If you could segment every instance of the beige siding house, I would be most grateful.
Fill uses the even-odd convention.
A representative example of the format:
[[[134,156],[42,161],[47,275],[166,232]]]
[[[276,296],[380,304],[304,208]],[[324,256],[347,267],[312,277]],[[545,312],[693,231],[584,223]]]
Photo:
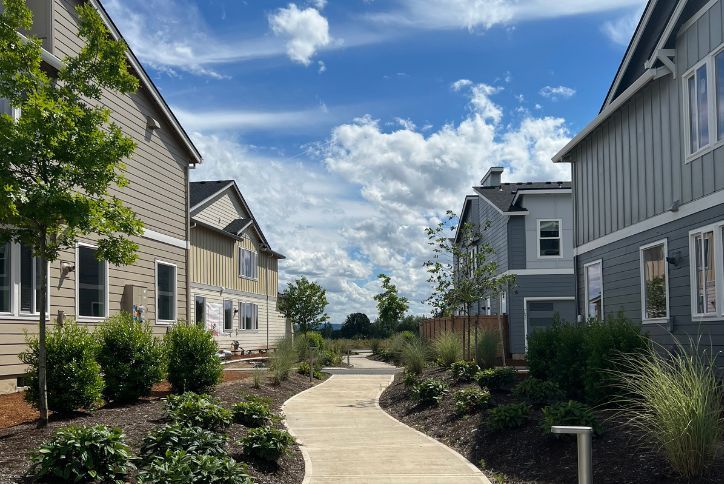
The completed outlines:
[[[190,213],[191,221],[191,285],[194,304],[193,319],[198,323],[203,324],[214,333],[221,349],[233,351],[237,345],[239,350],[250,351],[271,349],[279,339],[289,332],[284,316],[277,310],[278,280],[278,263],[284,256],[272,250],[235,182],[231,180],[194,182],[190,183],[191,201]]]
[[[189,169],[201,161],[200,155],[131,51],[127,56],[133,71],[140,78],[140,89],[133,95],[107,94],[102,101],[111,111],[112,120],[137,143],[137,148],[127,163],[128,186],[112,192],[135,211],[145,224],[145,236],[134,239],[139,246],[137,262],[131,266],[117,267],[95,261],[94,239],[80,240],[76,247],[63,253],[59,260],[50,265],[49,316],[54,320],[59,311],[83,324],[93,325],[122,310],[138,309],[159,334],[163,334],[169,325],[178,320],[187,319],[190,296],[188,273],[189,246],[188,193]],[[17,357],[24,348],[25,332],[36,333],[38,324],[36,262],[28,250],[15,243],[0,247],[0,393],[13,391],[26,369]],[[75,10],[78,0],[32,0],[27,3],[33,9],[36,20],[33,34],[43,39],[43,57],[50,70],[60,66],[64,57],[77,53],[81,47]],[[100,11],[113,36],[121,37],[100,3],[89,0]]]

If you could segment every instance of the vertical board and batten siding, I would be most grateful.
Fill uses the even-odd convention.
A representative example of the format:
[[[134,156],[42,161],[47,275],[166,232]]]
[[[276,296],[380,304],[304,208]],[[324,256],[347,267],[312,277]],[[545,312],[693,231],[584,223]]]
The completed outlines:
[[[508,217],[507,230],[507,251],[508,249],[507,260],[508,264],[506,270],[526,269],[526,241],[525,216],[512,216]],[[505,270],[499,270],[499,272],[505,272]]]
[[[507,226],[509,217],[502,214],[497,210],[483,197],[479,195],[479,223],[482,230],[482,242],[490,244],[495,252],[495,257],[499,274],[508,270],[508,231]],[[485,228],[488,222],[491,224]]]

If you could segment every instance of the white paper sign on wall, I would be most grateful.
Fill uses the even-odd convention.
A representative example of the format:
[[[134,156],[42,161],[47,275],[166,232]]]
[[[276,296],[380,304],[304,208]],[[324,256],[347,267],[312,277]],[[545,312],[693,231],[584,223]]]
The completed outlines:
[[[218,336],[220,334],[220,330],[222,322],[223,310],[223,306],[221,303],[213,302],[207,302],[206,307],[206,326],[209,331],[211,331],[214,336]]]

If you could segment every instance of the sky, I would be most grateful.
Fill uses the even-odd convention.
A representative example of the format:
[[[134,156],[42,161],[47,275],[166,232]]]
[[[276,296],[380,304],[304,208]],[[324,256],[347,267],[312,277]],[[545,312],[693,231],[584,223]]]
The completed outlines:
[[[294,2],[267,0],[104,0],[104,5],[200,151],[205,162],[192,171],[192,180],[235,179],[273,249],[287,256],[280,264],[281,291],[289,281],[304,275],[326,287],[332,323],[340,323],[352,311],[377,316],[373,296],[381,290],[377,274],[389,274],[403,296],[409,298],[411,314],[430,313],[424,302],[431,290],[423,264],[432,255],[423,229],[437,224],[449,209],[459,213],[464,199],[491,166],[504,166],[503,182],[570,180],[570,166],[554,164],[549,159],[597,114],[644,7],[645,0],[403,0],[306,0]]]

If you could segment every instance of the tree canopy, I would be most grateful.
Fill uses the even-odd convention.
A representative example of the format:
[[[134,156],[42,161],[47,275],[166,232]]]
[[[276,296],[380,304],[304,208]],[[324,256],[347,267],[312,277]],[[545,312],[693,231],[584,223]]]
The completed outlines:
[[[340,336],[346,338],[366,338],[372,335],[372,325],[369,318],[366,314],[357,312],[358,313],[352,313],[348,315],[340,330]]]
[[[381,336],[386,336],[392,333],[409,307],[408,299],[399,295],[396,286],[391,283],[391,278],[385,274],[379,274],[378,277],[382,282],[382,292],[374,296],[377,306],[378,311],[377,330]]]
[[[292,282],[288,283],[287,287],[280,296],[279,305],[279,310],[297,326],[302,333],[319,330],[320,326],[329,319],[325,311],[328,302],[326,296],[326,290],[315,282],[311,282],[306,277],[302,277]]]

